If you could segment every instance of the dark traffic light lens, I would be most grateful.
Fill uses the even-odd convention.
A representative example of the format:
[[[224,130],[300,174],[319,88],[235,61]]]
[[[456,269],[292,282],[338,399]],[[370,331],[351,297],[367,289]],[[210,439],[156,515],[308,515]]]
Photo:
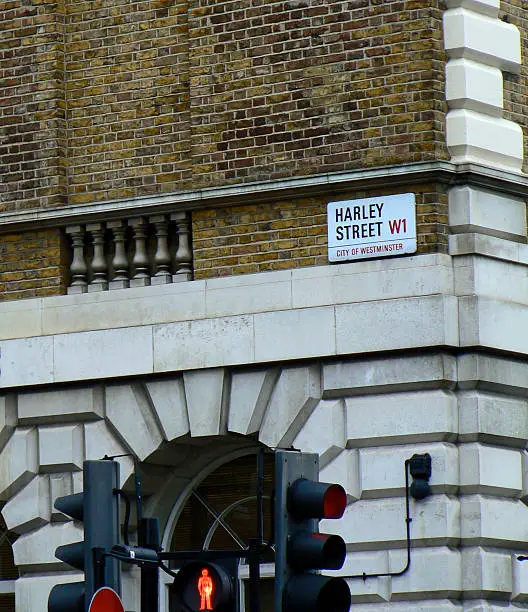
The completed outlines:
[[[337,535],[333,535],[300,531],[295,534],[288,543],[288,558],[291,565],[297,569],[340,569],[343,565],[346,555],[346,545],[343,539]]]
[[[323,576],[314,574],[294,575],[286,586],[286,612],[349,612],[351,601],[350,589],[344,578]]]
[[[324,496],[324,518],[331,519],[337,519],[342,517],[346,507],[346,492],[340,485],[332,484],[327,489]]]
[[[348,612],[351,605],[351,596],[349,587],[346,581],[342,578],[331,578],[322,588],[317,599],[317,612]]]

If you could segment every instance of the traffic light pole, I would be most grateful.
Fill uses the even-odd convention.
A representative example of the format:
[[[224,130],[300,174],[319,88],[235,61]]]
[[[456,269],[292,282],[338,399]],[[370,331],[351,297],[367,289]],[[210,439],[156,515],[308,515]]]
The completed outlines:
[[[141,566],[140,572],[141,580],[141,608],[142,612],[157,612],[159,608],[159,567],[151,564],[146,564]],[[139,525],[138,542],[139,546],[150,550],[159,551],[160,547],[159,526],[158,518],[142,518]]]

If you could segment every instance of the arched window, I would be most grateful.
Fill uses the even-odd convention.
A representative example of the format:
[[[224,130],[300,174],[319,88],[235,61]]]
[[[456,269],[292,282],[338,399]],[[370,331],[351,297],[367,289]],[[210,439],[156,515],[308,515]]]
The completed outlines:
[[[256,454],[240,457],[220,466],[195,486],[184,505],[175,526],[170,547],[170,551],[209,549],[239,549],[248,545],[248,539],[257,536],[257,467]],[[270,541],[272,537],[272,497],[274,482],[274,454],[264,454],[263,505],[263,532],[265,541]],[[269,564],[262,568],[261,587],[261,598],[262,612],[273,612],[273,570],[269,563],[273,562],[273,553],[270,551],[263,560]],[[239,573],[242,600],[249,600],[246,596],[248,571],[243,561]],[[170,612],[179,612],[170,593]]]

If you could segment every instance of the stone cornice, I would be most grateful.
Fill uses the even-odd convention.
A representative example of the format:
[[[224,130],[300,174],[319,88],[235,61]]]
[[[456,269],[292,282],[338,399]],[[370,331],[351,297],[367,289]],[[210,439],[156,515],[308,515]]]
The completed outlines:
[[[436,161],[345,172],[331,173],[272,181],[250,183],[176,192],[165,195],[79,205],[43,210],[29,210],[0,213],[0,233],[47,227],[55,227],[90,222],[186,210],[193,210],[218,206],[237,205],[275,200],[279,198],[288,199],[319,196],[337,197],[345,192],[368,189],[394,188],[415,184],[435,182],[448,185],[468,184],[487,188],[509,194],[528,198],[528,176],[475,164],[456,164],[446,161]]]

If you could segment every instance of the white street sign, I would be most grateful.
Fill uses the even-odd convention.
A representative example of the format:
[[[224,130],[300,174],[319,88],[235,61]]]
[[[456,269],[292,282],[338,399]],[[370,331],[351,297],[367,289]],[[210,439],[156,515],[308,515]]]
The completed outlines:
[[[390,256],[413,253],[417,250],[415,197],[413,193],[401,194],[362,199],[333,202],[328,203],[327,210],[328,236],[328,257],[331,262]]]

